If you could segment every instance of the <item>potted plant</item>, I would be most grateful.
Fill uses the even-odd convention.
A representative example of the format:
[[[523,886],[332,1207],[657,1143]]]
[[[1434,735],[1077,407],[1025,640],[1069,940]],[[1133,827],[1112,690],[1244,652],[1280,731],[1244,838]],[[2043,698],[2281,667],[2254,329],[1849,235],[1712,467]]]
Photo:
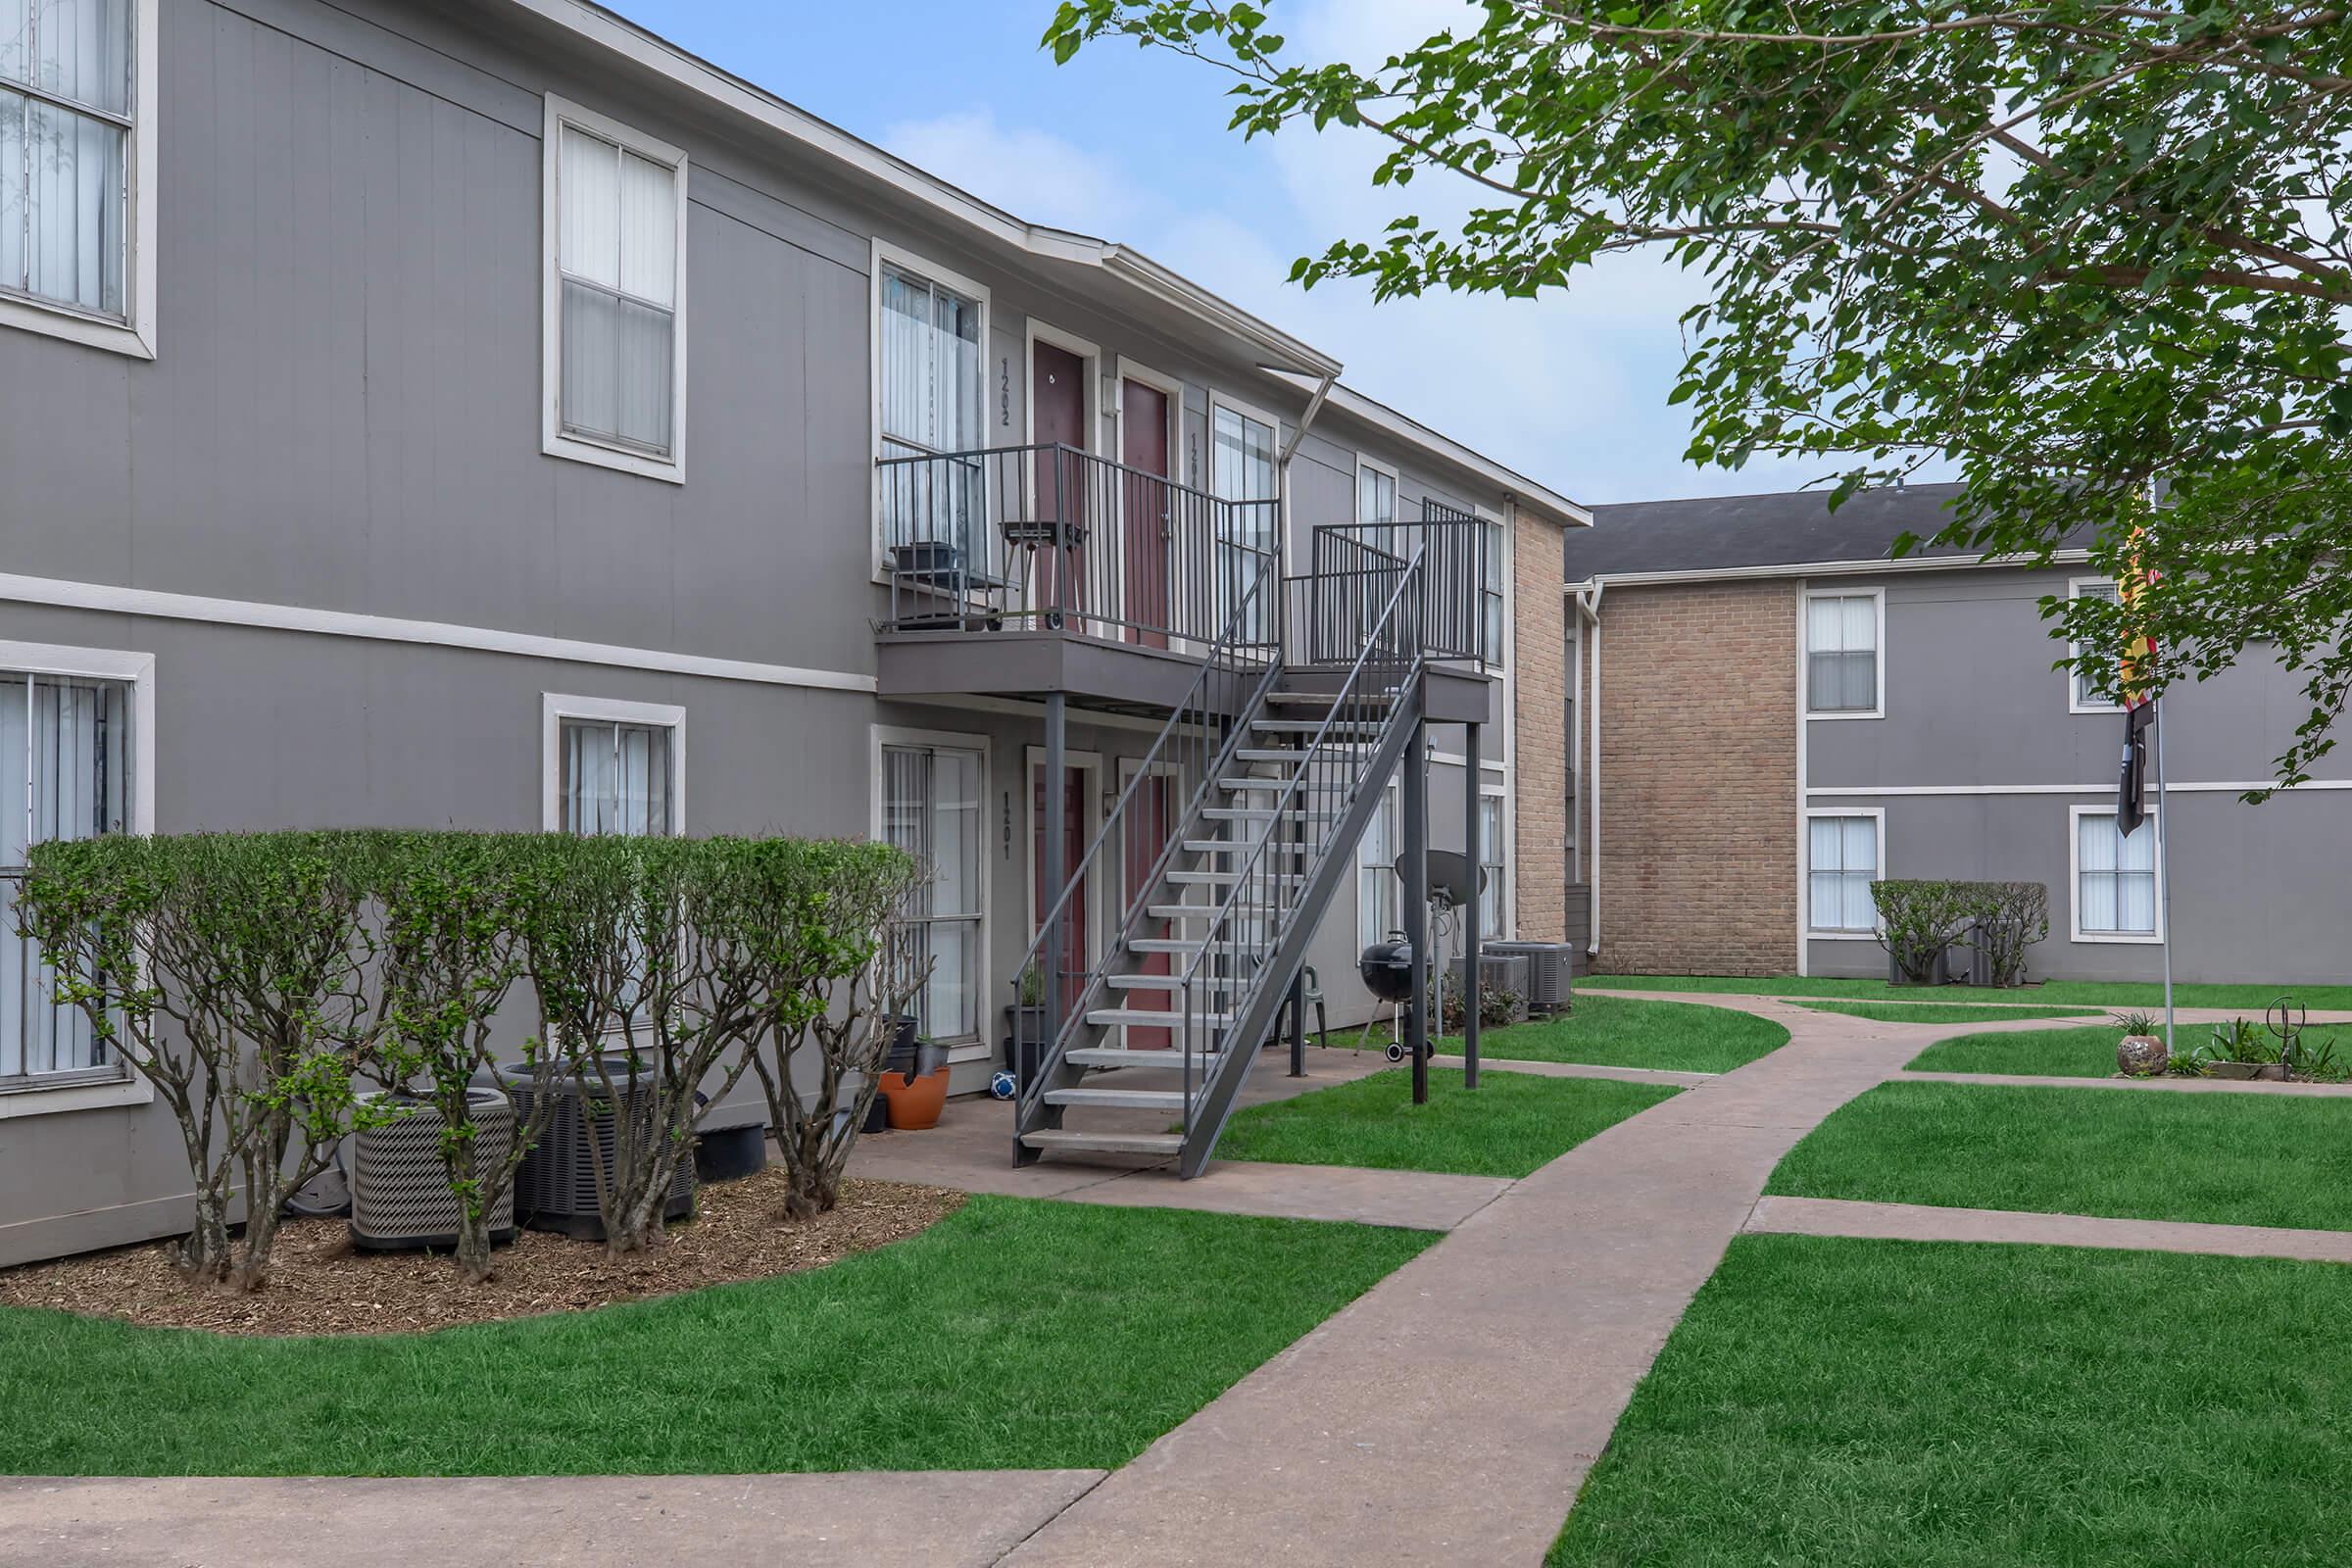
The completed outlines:
[[[1007,1006],[1006,1066],[1015,1072],[1021,1082],[1029,1082],[1048,1044],[1045,1000],[1045,973],[1037,963],[1030,963],[1019,975],[1016,986],[1016,1004]]]
[[[2113,1020],[2125,1031],[2117,1049],[2118,1067],[2123,1076],[2137,1078],[2160,1076],[2170,1067],[2170,1051],[2158,1031],[2161,1025],[2151,1014],[2136,1011],[2113,1014]]]
[[[946,1101],[950,1078],[946,1048],[926,1038],[918,1043],[913,1070],[884,1070],[880,1080],[880,1095],[887,1102],[891,1130],[925,1130],[937,1125]]]
[[[2250,1019],[2239,1017],[2213,1028],[2210,1045],[2196,1054],[2203,1075],[2232,1080],[2282,1079],[2287,1075],[2285,1065],[2263,1039],[2260,1030]]]

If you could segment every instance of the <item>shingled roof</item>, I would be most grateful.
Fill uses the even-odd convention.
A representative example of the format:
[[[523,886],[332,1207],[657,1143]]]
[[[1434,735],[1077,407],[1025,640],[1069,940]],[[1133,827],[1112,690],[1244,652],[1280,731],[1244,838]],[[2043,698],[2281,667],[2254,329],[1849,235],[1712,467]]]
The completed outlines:
[[[1862,491],[1832,514],[1829,487],[1795,492],[1594,506],[1592,527],[1571,532],[1567,540],[1566,575],[1569,581],[1630,573],[1702,571],[1888,559],[1892,540],[1907,531],[1925,540],[1948,521],[1947,509],[1962,491],[1957,484],[1924,484]],[[1916,554],[1961,556],[1967,551],[1924,548]]]

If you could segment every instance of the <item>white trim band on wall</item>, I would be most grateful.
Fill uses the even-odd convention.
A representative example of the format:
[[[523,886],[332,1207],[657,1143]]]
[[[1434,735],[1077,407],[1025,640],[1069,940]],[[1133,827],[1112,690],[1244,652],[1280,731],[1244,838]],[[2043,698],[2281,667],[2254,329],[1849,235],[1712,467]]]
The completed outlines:
[[[287,631],[463,649],[564,662],[809,689],[873,694],[879,689],[872,674],[774,664],[514,632],[500,629],[0,573],[0,601]]]

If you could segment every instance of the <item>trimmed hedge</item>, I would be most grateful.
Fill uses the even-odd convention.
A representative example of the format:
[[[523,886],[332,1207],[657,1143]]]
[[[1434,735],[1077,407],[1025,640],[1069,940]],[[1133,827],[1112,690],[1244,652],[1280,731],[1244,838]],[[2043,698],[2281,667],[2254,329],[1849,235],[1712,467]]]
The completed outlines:
[[[1875,880],[1870,887],[1879,916],[1878,939],[1905,980],[1922,984],[1932,979],[1937,956],[1954,944],[1979,949],[1987,956],[1993,986],[2010,987],[2023,981],[2026,949],[2048,935],[2048,888],[2036,882],[1916,880]]]

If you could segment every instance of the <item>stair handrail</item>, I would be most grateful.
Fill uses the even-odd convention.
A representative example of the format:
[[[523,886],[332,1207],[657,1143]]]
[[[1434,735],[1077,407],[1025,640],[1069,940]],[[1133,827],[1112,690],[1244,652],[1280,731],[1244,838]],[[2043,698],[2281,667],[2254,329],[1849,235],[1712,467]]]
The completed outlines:
[[[1281,573],[1268,564],[1238,598],[1221,635],[1201,657],[1195,679],[1134,769],[1132,777],[1043,918],[1013,974],[1017,1003],[1020,978],[1041,962],[1051,935],[1056,939],[1072,900],[1109,843],[1123,844],[1126,815],[1147,779],[1163,776],[1172,740],[1189,724],[1199,726],[1209,717],[1208,686],[1220,672],[1240,673],[1244,649],[1271,648],[1256,685],[1234,710],[1242,715],[1253,711],[1282,670]],[[1018,1109],[1024,1122],[1068,1049],[1067,1040],[1083,1020],[1082,1005],[1061,1019],[1033,1071],[1020,1085]],[[1189,821],[1248,731],[1238,723],[1201,774],[1192,798],[1170,815],[1173,823]],[[1120,915],[1122,939],[1137,907],[1149,901],[1171,857],[1180,849],[1182,833],[1173,833],[1162,846],[1149,875],[1139,878]],[[1250,630],[1271,594],[1275,612],[1265,618],[1269,630]],[[1049,985],[1063,978],[1050,972]]]
[[[1185,1036],[1190,1039],[1196,983],[1201,965],[1224,945],[1218,935],[1230,926],[1235,903],[1250,884],[1250,873],[1277,838],[1272,826],[1284,821],[1284,808],[1304,785],[1314,759],[1347,707],[1386,630],[1404,615],[1418,591],[1424,551],[1418,545],[1332,701],[1323,720],[1299,754],[1298,764],[1273,804],[1268,833],[1259,837],[1236,872],[1230,889],[1210,919],[1208,932],[1180,978],[1171,975],[1171,985],[1183,998]],[[1416,629],[1404,639],[1396,687],[1406,691],[1427,661]],[[1188,1137],[1191,1131],[1196,1103],[1189,1049],[1183,1065],[1183,1126]],[[1348,781],[1337,809],[1342,811],[1362,786],[1361,768]],[[1235,991],[1224,1002],[1232,1016],[1239,1016],[1248,992]],[[1333,846],[1324,842],[1312,858],[1317,864]],[[1268,924],[1277,924],[1294,912],[1286,907]],[[1400,706],[1391,706],[1389,722],[1394,722]],[[1303,866],[1298,874],[1311,875],[1312,866]],[[1202,1089],[1209,1077],[1203,1072]]]

